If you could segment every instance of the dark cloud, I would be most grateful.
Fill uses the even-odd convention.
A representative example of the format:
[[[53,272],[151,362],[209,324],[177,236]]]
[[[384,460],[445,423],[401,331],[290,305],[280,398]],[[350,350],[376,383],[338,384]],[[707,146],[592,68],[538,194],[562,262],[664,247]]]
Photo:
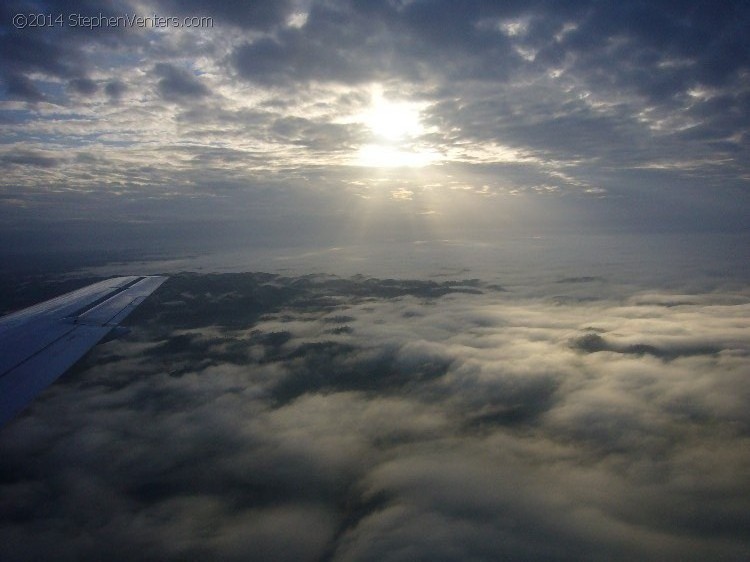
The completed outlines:
[[[17,32],[6,33],[0,39],[0,58],[6,71],[14,71],[18,73],[24,73],[36,71],[58,77],[71,77],[78,73],[79,54],[67,44],[56,45],[41,34]]]
[[[106,84],[105,88],[105,92],[110,98],[115,99],[119,99],[127,90],[127,86],[124,82],[117,80],[112,80]]]
[[[662,348],[646,343],[637,343],[625,345],[613,344],[598,334],[594,333],[589,333],[574,339],[571,344],[574,349],[578,349],[587,353],[594,353],[602,351],[608,351],[619,353],[641,355],[646,354],[665,359],[674,359],[680,357],[696,355],[714,355],[720,353],[721,349],[715,346],[707,345],[689,346],[669,348]]]
[[[580,276],[578,277],[567,277],[559,280],[558,283],[564,284],[571,283],[584,283],[601,282],[605,282],[604,278],[593,276]]]
[[[295,5],[292,0],[258,0],[248,3],[241,0],[233,0],[219,3],[203,0],[176,1],[172,0],[160,0],[159,4],[164,11],[185,16],[207,16],[215,18],[220,26],[232,25],[251,30],[268,30],[284,23],[293,12]]]
[[[515,48],[529,49],[534,54],[528,68],[544,71],[561,64],[564,71],[584,79],[600,92],[612,88],[635,89],[657,101],[683,94],[695,84],[724,85],[750,64],[745,36],[740,32],[750,16],[743,3],[724,2],[707,16],[700,5],[659,2],[639,3],[600,3],[580,2],[562,6],[545,3],[412,2],[401,5],[389,2],[368,3],[352,2],[333,5],[313,3],[303,28],[283,31],[274,39],[263,39],[241,48],[236,54],[237,67],[246,76],[264,79],[285,76],[296,79],[377,79],[385,69],[400,74],[420,66],[434,77],[497,78],[499,68],[522,70],[526,64]],[[450,49],[450,62],[443,58]]]
[[[41,2],[13,2],[2,5],[2,25],[6,31],[0,36],[0,60],[3,64],[2,73],[6,76],[23,76],[29,80],[32,73],[39,73],[43,76],[75,80],[85,80],[91,65],[86,47],[92,43],[114,48],[139,41],[137,34],[129,34],[123,27],[81,27],[69,24],[69,17],[121,16],[132,11],[129,3],[115,0],[109,2],[56,2],[52,4]],[[19,29],[12,26],[12,18],[17,14],[29,16],[28,23],[38,23]],[[47,26],[45,18],[33,19],[40,14],[55,17],[55,25]]]
[[[7,94],[10,99],[19,99],[31,102],[36,102],[44,99],[44,95],[37,89],[32,80],[23,75],[15,74],[8,74],[3,79]]]
[[[209,95],[210,91],[206,85],[202,83],[199,78],[188,70],[177,66],[165,63],[160,63],[154,66],[154,72],[159,79],[157,85],[158,91],[163,98],[170,101],[178,101],[194,99],[198,99]]]
[[[98,86],[96,82],[88,78],[78,78],[70,81],[69,86],[74,92],[85,95],[92,95],[98,91]]]
[[[504,70],[516,57],[504,37],[496,35],[489,37],[476,28],[477,10],[460,3],[443,3],[439,7],[419,2],[400,7],[388,2],[370,3],[353,2],[335,4],[313,3],[303,27],[286,29],[273,36],[237,47],[231,60],[241,76],[263,83],[285,83],[302,80],[322,80],[346,83],[406,78],[412,82],[447,75],[451,80],[504,75]],[[471,56],[471,52],[482,53],[479,60]],[[492,59],[492,64],[483,64]]]
[[[35,151],[20,151],[2,154],[0,160],[6,165],[29,166],[43,168],[53,168],[60,164],[60,159],[53,157],[41,152]]]

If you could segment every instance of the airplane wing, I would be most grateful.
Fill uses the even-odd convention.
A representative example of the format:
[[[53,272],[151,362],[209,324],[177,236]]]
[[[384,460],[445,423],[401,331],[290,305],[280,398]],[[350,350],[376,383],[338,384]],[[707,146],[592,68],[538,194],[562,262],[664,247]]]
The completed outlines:
[[[63,374],[91,348],[108,335],[126,316],[168,278],[160,276],[114,278],[99,282],[0,318],[0,426],[18,414],[43,390]]]

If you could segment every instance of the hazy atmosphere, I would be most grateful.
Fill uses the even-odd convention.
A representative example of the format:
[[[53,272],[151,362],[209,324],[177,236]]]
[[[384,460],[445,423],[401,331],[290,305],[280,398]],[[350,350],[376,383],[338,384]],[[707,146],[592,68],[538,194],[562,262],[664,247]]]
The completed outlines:
[[[112,275],[168,274],[171,278],[127,320],[130,334],[97,347],[0,433],[0,538],[3,560],[600,560],[749,560],[750,556],[750,150],[750,5],[745,2],[597,2],[396,0],[203,2],[204,1],[3,2],[0,11],[0,310],[3,314]]]

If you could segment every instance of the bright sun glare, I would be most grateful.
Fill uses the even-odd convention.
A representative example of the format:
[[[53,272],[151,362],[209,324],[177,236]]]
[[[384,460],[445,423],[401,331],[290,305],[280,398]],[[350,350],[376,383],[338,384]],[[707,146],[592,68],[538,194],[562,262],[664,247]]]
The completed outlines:
[[[426,132],[421,120],[422,104],[411,102],[397,102],[384,99],[381,89],[377,88],[373,91],[371,105],[366,111],[356,117],[356,120],[366,125],[373,135],[373,142],[362,146],[359,151],[356,164],[368,167],[423,167],[438,159],[437,152],[414,145],[419,136]]]
[[[384,100],[381,95],[374,100],[371,108],[365,115],[365,123],[377,137],[381,137],[389,141],[395,141],[410,137],[415,137],[421,134],[424,130],[420,120],[420,110],[416,104],[402,103],[395,103]]]

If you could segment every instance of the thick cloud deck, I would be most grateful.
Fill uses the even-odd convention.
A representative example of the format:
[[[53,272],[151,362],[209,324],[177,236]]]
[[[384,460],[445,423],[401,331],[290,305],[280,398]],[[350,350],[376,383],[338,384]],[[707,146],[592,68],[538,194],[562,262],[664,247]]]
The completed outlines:
[[[749,402],[750,300],[746,294],[716,293],[681,295],[652,292],[584,300],[521,296],[475,280],[436,282],[242,274],[174,277],[134,314],[132,336],[100,347],[79,368],[0,434],[0,534],[4,560],[173,560],[196,559],[235,560],[738,560],[750,557]]]

